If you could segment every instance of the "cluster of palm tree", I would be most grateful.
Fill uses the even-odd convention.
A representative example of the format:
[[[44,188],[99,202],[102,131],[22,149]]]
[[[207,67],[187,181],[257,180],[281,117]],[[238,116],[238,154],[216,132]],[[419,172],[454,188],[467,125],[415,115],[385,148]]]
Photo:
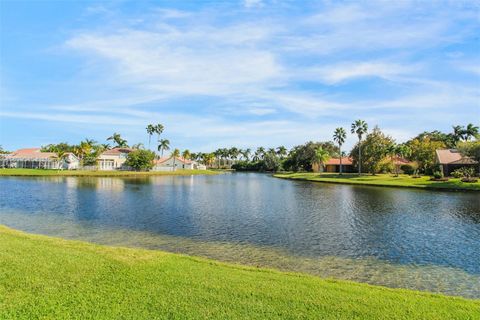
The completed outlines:
[[[455,142],[461,141],[461,140],[465,141],[469,141],[472,138],[476,138],[479,134],[479,127],[471,123],[466,126],[467,127],[459,125],[453,126],[453,133],[452,135]]]
[[[164,131],[164,127],[162,124],[158,123],[159,124],[148,124],[146,128],[149,140],[148,148],[150,149],[151,145],[151,138],[153,134],[157,134],[157,142],[161,141],[160,140],[160,136],[163,132]]]
[[[358,150],[359,154],[358,169],[358,173],[361,174],[361,142],[364,135],[367,134],[368,128],[368,124],[363,120],[358,119],[354,121],[351,125],[351,133],[357,135],[358,139],[359,146]],[[343,172],[342,159],[342,151],[341,149],[346,140],[347,134],[345,128],[339,127],[335,129],[333,136],[333,141],[338,145],[340,153],[340,174],[344,173]],[[324,155],[324,152],[319,151],[320,153]]]

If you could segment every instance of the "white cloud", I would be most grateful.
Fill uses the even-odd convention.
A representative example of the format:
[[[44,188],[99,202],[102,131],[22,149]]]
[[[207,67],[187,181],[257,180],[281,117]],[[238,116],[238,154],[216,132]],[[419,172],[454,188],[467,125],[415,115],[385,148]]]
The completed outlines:
[[[351,62],[334,65],[330,65],[323,67],[314,68],[309,70],[309,74],[314,77],[316,76],[324,82],[330,84],[335,84],[346,80],[363,77],[377,77],[385,79],[392,79],[398,76],[407,75],[417,70],[417,67],[410,65],[402,65],[397,63],[381,62]]]

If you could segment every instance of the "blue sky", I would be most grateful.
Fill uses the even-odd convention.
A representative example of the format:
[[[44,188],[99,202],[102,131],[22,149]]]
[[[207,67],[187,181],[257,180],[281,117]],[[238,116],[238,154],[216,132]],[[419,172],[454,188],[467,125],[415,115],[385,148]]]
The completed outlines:
[[[148,123],[163,123],[166,128],[164,135],[174,147],[196,151],[208,151],[221,147],[292,146],[310,140],[330,140],[334,129],[339,126],[349,129],[350,123],[357,118],[365,119],[371,127],[378,125],[400,142],[424,130],[450,131],[452,124],[480,123],[480,1],[366,1],[362,2],[253,0],[243,1],[74,1],[1,1],[0,5],[0,145],[9,150],[63,141],[75,143],[86,137],[102,142],[114,132],[119,132],[131,143],[148,142],[145,127]],[[347,147],[353,145],[356,137],[348,136]]]

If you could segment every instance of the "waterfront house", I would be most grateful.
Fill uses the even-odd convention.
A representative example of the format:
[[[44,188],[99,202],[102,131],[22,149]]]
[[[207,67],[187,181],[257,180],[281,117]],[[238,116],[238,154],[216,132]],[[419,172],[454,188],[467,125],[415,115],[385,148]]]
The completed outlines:
[[[112,148],[114,149],[107,150],[101,153],[97,160],[97,165],[99,170],[124,170],[129,169],[125,166],[125,162],[129,153],[134,150],[130,148]]]
[[[79,159],[72,153],[67,153],[60,159],[57,153],[51,152],[42,152],[40,148],[26,148],[24,149],[20,149],[9,154],[3,155],[0,159],[0,167],[7,168],[18,168],[41,169],[65,169],[69,170],[78,169],[79,165]]]
[[[181,158],[183,157],[176,157],[175,159],[172,157],[162,157],[162,158],[154,160],[154,167],[151,169],[154,171],[165,171],[188,170],[195,170],[193,169],[202,170],[206,170],[207,167],[192,160]]]
[[[340,171],[340,158],[331,158],[325,163],[323,172],[339,173]],[[353,162],[352,158],[348,157],[342,157],[342,171],[345,173],[350,173],[355,172],[356,168],[353,166]]]
[[[458,150],[454,149],[437,149],[436,152],[436,162],[439,166],[441,171],[444,176],[449,176],[454,171],[462,167],[471,167],[475,168],[476,172],[479,173],[479,166],[478,162],[471,158],[463,155]]]

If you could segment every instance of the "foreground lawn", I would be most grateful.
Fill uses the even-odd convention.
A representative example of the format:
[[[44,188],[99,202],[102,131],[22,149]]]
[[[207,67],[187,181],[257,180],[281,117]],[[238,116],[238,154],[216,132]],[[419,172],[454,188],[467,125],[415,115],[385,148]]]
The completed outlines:
[[[217,174],[218,172],[207,170],[178,170],[173,172],[153,171],[148,172],[128,171],[104,171],[82,170],[55,170],[33,169],[0,169],[0,176],[99,176],[103,177],[114,176],[148,176],[155,175],[153,176],[170,175],[194,175]]]
[[[367,174],[360,176],[356,174],[345,174],[341,175],[329,173],[286,173],[284,174],[276,174],[273,176],[280,178],[334,183],[347,184],[354,184],[382,186],[404,187],[452,190],[475,190],[480,191],[480,181],[476,183],[465,183],[460,181],[460,179],[450,179],[447,181],[430,181],[430,177],[426,176],[423,176],[419,178],[413,178],[407,175],[401,175],[398,177],[388,174],[381,174],[373,176]]]
[[[405,290],[391,289],[343,281],[326,280],[312,276],[230,265],[209,260],[156,251],[109,247],[42,236],[30,235],[0,226],[0,319],[215,319],[433,319],[478,319],[480,315],[480,301],[457,298]]]

